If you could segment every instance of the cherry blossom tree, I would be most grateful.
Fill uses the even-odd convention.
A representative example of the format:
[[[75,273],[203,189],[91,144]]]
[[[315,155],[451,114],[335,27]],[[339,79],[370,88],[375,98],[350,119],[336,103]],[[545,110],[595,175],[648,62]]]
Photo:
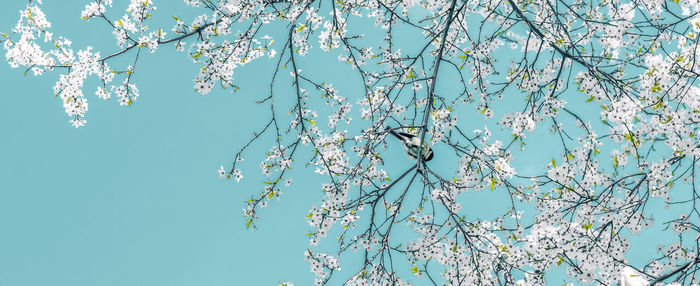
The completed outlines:
[[[221,177],[240,181],[249,170],[240,167],[253,144],[270,146],[259,167],[266,179],[244,208],[245,227],[255,229],[262,208],[282,196],[284,189],[320,189],[325,197],[312,205],[308,215],[310,247],[303,253],[319,285],[437,285],[542,285],[555,270],[563,271],[572,285],[587,284],[617,285],[700,284],[699,217],[695,175],[700,151],[698,123],[700,119],[699,54],[700,2],[643,0],[516,0],[496,1],[436,0],[291,0],[184,0],[201,15],[190,21],[172,16],[173,26],[149,25],[158,12],[153,0],[89,1],[80,15],[88,24],[105,23],[117,44],[110,49],[73,48],[70,40],[53,31],[39,0],[29,0],[13,30],[0,35],[8,64],[37,76],[50,72],[61,74],[53,89],[75,128],[86,124],[87,90],[103,100],[116,97],[120,105],[138,104],[138,80],[149,77],[138,73],[139,56],[171,45],[202,67],[194,79],[195,92],[206,94],[215,88],[241,90],[233,72],[263,57],[272,58],[268,95],[250,100],[269,107],[268,121],[252,128],[253,134],[218,172]],[[337,55],[337,65],[351,68],[362,93],[350,94],[338,89],[321,75],[304,72],[304,59],[320,53]],[[387,134],[391,131],[410,133],[432,147],[436,158],[428,162],[421,156],[402,165],[384,155],[399,142]],[[478,192],[503,195],[503,213],[486,219],[469,212],[476,203],[469,198]],[[654,257],[641,261],[627,260],[635,240],[665,236]],[[293,167],[316,173],[326,182],[319,187],[293,183],[289,170]],[[548,158],[529,156],[527,170],[516,168],[516,162],[534,148],[532,142],[547,142]],[[284,31],[275,37],[262,33],[268,26]],[[97,87],[83,85],[90,75],[100,79]],[[133,64],[121,67],[115,60],[129,59]]]

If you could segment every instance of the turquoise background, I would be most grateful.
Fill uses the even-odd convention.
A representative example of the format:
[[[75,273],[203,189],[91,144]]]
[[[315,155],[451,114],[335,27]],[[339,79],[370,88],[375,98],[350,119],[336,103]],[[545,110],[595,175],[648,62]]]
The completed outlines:
[[[133,77],[142,95],[129,107],[119,106],[115,97],[106,102],[94,96],[95,79],[87,81],[84,91],[89,103],[86,126],[76,130],[70,125],[59,100],[54,98],[52,88],[60,73],[48,73],[42,77],[24,76],[22,70],[12,69],[5,63],[0,64],[0,80],[3,110],[0,116],[0,285],[270,285],[289,280],[299,285],[310,285],[314,279],[302,254],[309,246],[305,234],[310,229],[304,219],[310,207],[321,200],[320,177],[313,174],[313,169],[294,168],[294,184],[284,192],[281,203],[273,202],[261,212],[257,231],[246,230],[241,210],[249,197],[263,188],[259,164],[268,148],[267,144],[256,144],[247,153],[241,183],[219,179],[216,170],[222,165],[228,168],[236,152],[267,119],[267,106],[254,104],[255,100],[267,97],[272,65],[277,61],[264,58],[236,71],[235,76],[242,89],[238,94],[215,88],[206,97],[195,94],[192,80],[200,67],[168,44],[151,54],[144,50]],[[103,21],[80,21],[80,12],[88,1],[46,1],[41,7],[53,24],[53,33],[70,38],[76,51],[90,44],[105,54],[117,50],[111,31]],[[338,68],[337,56],[317,53],[298,60],[302,69],[310,74],[321,75],[354,104],[358,84],[345,76],[350,69]],[[547,124],[529,136],[527,152],[514,151],[516,170],[535,173],[560,154],[548,148]],[[498,200],[508,200],[504,193],[476,192],[464,200],[469,219],[485,219],[500,212]],[[171,15],[176,14],[188,23],[197,13],[179,1],[157,1],[153,25],[169,30],[173,23]],[[18,11],[26,7],[26,1],[13,1],[0,10],[0,31],[10,31],[19,17]],[[472,106],[465,106],[460,114],[460,126],[468,131],[487,125],[496,135],[501,128],[492,124],[503,114],[488,122],[479,119],[469,120],[475,113]],[[666,238],[637,239],[628,258],[640,262],[653,253],[652,249]],[[277,83],[282,92],[290,87],[287,71],[282,71]],[[111,63],[113,67],[122,69],[134,59],[131,54]],[[446,168],[436,168],[451,172],[457,158],[443,158]],[[402,158],[401,149],[393,146],[385,157]],[[582,95],[567,100],[579,108],[587,100]],[[122,14],[123,7],[116,5],[107,12],[112,17]],[[548,281],[560,282],[567,280],[554,270]],[[596,121],[599,111],[594,107],[589,112],[589,119]],[[284,34],[286,30],[273,28],[263,33]],[[504,105],[499,110],[516,111],[521,107]],[[394,167],[388,175],[397,176],[403,169]],[[331,246],[335,239],[329,237],[323,247]],[[450,87],[438,86],[438,94]],[[403,54],[410,54],[412,47],[406,47]],[[508,135],[492,139],[508,140]],[[504,54],[504,63],[511,55]]]
[[[199,68],[171,45],[161,47],[155,54],[143,53],[134,76],[142,95],[129,107],[119,106],[115,96],[107,102],[94,96],[95,82],[87,82],[84,91],[89,104],[86,127],[76,129],[71,126],[59,100],[54,98],[52,89],[59,73],[48,73],[41,77],[23,76],[23,70],[11,69],[7,63],[0,64],[0,80],[3,110],[0,116],[0,285],[274,285],[282,281],[312,281],[312,275],[302,255],[309,243],[305,235],[308,225],[304,220],[311,203],[319,200],[320,192],[287,192],[282,202],[263,212],[257,231],[246,231],[241,211],[250,195],[261,189],[261,181],[252,177],[260,172],[257,165],[267,149],[254,149],[248,159],[242,183],[219,179],[216,171],[220,165],[228,166],[237,150],[250,135],[249,124],[259,127],[265,113],[252,102],[266,92],[266,86],[246,84],[244,95],[216,89],[206,96],[195,95],[192,80]],[[88,45],[102,47],[109,52],[116,50],[115,40],[105,22],[80,20],[80,12],[88,1],[46,1],[41,7],[53,25],[53,31],[72,40],[76,51]],[[0,11],[0,30],[9,32],[19,18],[18,11],[26,7],[26,1],[8,1]],[[168,19],[166,28],[171,27],[173,10],[190,11],[182,1],[159,1],[157,18]],[[243,82],[255,82],[257,73],[273,61],[264,60],[235,75]],[[133,54],[118,63],[131,63]],[[115,6],[111,14],[124,13]],[[185,19],[188,13],[177,12]]]

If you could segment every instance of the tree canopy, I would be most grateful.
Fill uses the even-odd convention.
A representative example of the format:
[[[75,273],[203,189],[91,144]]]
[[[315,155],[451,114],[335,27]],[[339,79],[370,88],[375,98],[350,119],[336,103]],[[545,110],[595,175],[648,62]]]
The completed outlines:
[[[80,15],[88,24],[105,26],[105,39],[112,37],[117,44],[103,51],[89,46],[78,48],[54,30],[39,0],[29,0],[12,31],[0,34],[8,64],[37,76],[50,72],[61,74],[53,89],[75,128],[86,124],[89,92],[102,99],[116,98],[120,105],[138,104],[138,81],[149,77],[138,73],[140,57],[172,45],[201,67],[193,79],[194,91],[205,95],[215,88],[229,89],[269,108],[266,122],[235,125],[253,132],[219,171],[220,177],[240,181],[250,170],[240,167],[252,144],[270,146],[259,168],[266,178],[244,208],[244,226],[254,230],[262,209],[288,189],[320,189],[325,197],[312,205],[307,216],[310,247],[304,253],[318,285],[402,285],[406,283],[444,285],[542,285],[555,270],[564,270],[571,284],[640,285],[659,283],[698,284],[700,217],[694,172],[700,152],[698,123],[700,119],[699,55],[700,3],[691,1],[559,0],[550,1],[380,0],[281,1],[273,0],[184,0],[201,15],[192,19],[160,14],[152,0],[90,1]],[[245,72],[245,66],[261,58],[275,59],[269,70],[269,94],[245,95],[245,83],[237,82],[234,71]],[[389,131],[410,133],[433,149],[435,158],[428,162],[421,155],[415,160],[386,156],[401,144]],[[305,59],[323,53],[332,55],[338,62],[324,62],[348,82],[327,82],[324,75],[305,71]],[[626,258],[635,242],[656,237],[667,238],[645,262]],[[325,182],[320,187],[293,181],[291,168],[317,173]],[[486,217],[470,211],[477,205],[492,205],[497,214]],[[504,199],[476,201],[472,199],[477,193],[491,193]],[[158,17],[169,17],[169,27],[154,21]],[[85,85],[90,76],[99,80],[97,86]],[[353,83],[353,93],[338,87]],[[116,59],[132,61],[126,67]]]

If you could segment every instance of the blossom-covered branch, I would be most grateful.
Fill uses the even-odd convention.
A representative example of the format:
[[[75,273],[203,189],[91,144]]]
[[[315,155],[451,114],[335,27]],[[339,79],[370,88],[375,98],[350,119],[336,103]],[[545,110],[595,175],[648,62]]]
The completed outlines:
[[[136,73],[142,49],[154,52],[162,45],[173,45],[202,67],[194,79],[194,90],[204,95],[216,87],[241,91],[233,72],[263,57],[271,59],[268,95],[250,101],[267,107],[267,120],[251,128],[252,136],[238,147],[229,167],[220,167],[219,176],[240,181],[248,171],[240,163],[253,155],[250,146],[264,144],[269,150],[259,164],[263,179],[260,191],[252,193],[244,212],[245,226],[254,229],[264,207],[288,190],[319,188],[324,197],[308,213],[310,248],[302,251],[320,285],[402,285],[408,283],[442,285],[542,285],[548,281],[578,284],[655,283],[698,284],[698,242],[700,226],[695,170],[700,154],[700,100],[698,48],[700,6],[689,1],[563,0],[552,1],[362,0],[229,1],[184,0],[201,14],[189,23],[175,15],[173,28],[148,28],[157,12],[152,0],[131,0],[122,16],[111,16],[112,0],[90,2],[81,14],[85,21],[106,23],[116,41],[116,49],[104,52],[88,47],[75,53],[70,40],[54,36],[39,1],[29,1],[12,33],[1,35],[9,64],[40,75],[46,72],[62,73],[54,89],[75,127],[84,125],[88,102],[83,93],[85,79],[94,74],[101,80],[95,95],[108,100],[114,92],[122,105],[132,105],[140,93],[133,82],[147,76]],[[338,58],[337,70],[352,70],[342,77],[357,88],[341,91],[326,75],[313,73],[308,59],[326,53]],[[392,156],[402,143],[388,133],[417,137],[416,149],[428,143],[435,157],[428,163],[420,151],[411,159]],[[643,261],[627,260],[631,247],[652,236],[667,240]],[[321,186],[293,183],[291,168],[318,174]],[[133,61],[126,67],[112,68],[107,64],[125,57]],[[491,202],[490,213],[475,212]],[[475,200],[476,196],[494,199],[488,202]]]

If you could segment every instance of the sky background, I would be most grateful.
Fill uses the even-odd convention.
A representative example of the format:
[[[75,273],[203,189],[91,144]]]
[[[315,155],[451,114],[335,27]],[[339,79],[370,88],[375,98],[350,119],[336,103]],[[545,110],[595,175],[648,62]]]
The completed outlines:
[[[283,202],[266,211],[257,231],[246,231],[242,214],[243,202],[262,187],[259,180],[244,180],[240,183],[219,179],[216,171],[220,165],[228,165],[251,131],[246,125],[262,122],[251,95],[265,94],[264,86],[246,85],[247,96],[216,89],[206,96],[195,95],[192,80],[198,69],[184,54],[164,45],[154,54],[145,53],[137,66],[135,78],[142,95],[131,107],[120,107],[115,97],[106,102],[94,96],[95,84],[86,83],[85,93],[89,104],[86,127],[75,129],[69,124],[59,99],[54,98],[52,89],[59,73],[49,73],[41,77],[23,76],[23,70],[11,69],[5,61],[0,66],[0,82],[4,109],[0,116],[0,285],[275,285],[281,281],[312,281],[312,274],[302,256],[309,242],[305,235],[308,225],[303,219],[312,204],[320,199],[320,192],[287,192]],[[75,51],[89,45],[116,50],[115,42],[106,23],[80,21],[80,13],[87,1],[47,1],[41,6],[52,23],[54,32],[72,40]],[[0,11],[0,30],[10,32],[19,18],[18,11],[26,7],[26,1],[10,1]],[[187,10],[182,0],[168,4],[157,2],[161,19],[171,17],[174,9]],[[254,81],[262,63],[236,75],[241,81]],[[258,158],[252,157],[247,174],[259,173]]]
[[[143,53],[133,75],[141,94],[131,107],[119,106],[116,97],[104,102],[94,95],[96,80],[87,81],[84,91],[89,104],[86,126],[78,129],[69,124],[59,99],[54,98],[53,87],[59,73],[48,73],[41,77],[23,76],[24,70],[11,69],[6,62],[0,63],[0,80],[3,110],[0,116],[0,285],[32,286],[59,285],[272,285],[291,280],[298,285],[309,285],[314,280],[302,255],[308,246],[306,215],[310,207],[321,199],[320,181],[311,168],[294,170],[292,188],[284,192],[282,203],[273,203],[260,214],[257,231],[246,230],[242,214],[245,202],[263,186],[258,165],[268,146],[256,143],[248,153],[244,167],[244,179],[239,183],[219,179],[216,171],[222,164],[228,168],[236,152],[265,121],[267,107],[252,103],[267,95],[273,60],[263,59],[236,71],[235,77],[243,89],[237,94],[216,88],[207,96],[195,95],[192,79],[200,67],[169,45],[160,47],[155,54]],[[75,51],[90,45],[106,53],[117,50],[114,39],[106,23],[94,20],[87,22],[80,20],[80,12],[88,1],[45,1],[41,7],[53,24],[52,31],[72,40]],[[301,59],[300,63],[306,72],[322,75],[354,103],[352,78],[346,79],[344,71],[325,64],[336,60],[336,56],[315,54]],[[540,136],[548,127],[542,127],[530,137],[527,153],[515,153],[517,171],[540,170],[555,155]],[[181,1],[158,1],[154,21],[168,31],[173,23],[171,16],[176,14],[187,22],[197,14]],[[504,194],[470,193],[467,213],[475,218],[486,218],[498,208],[484,203]],[[11,32],[26,1],[10,1],[0,12],[0,31]],[[636,243],[631,257],[656,246],[663,237]],[[462,120],[468,129],[483,127],[482,120]],[[114,18],[124,11],[116,5],[107,14]],[[401,148],[389,149],[390,156],[401,157]],[[442,162],[456,163],[457,158],[444,158]],[[120,63],[127,65],[133,57],[127,56]],[[282,77],[282,86],[288,85],[288,78]],[[555,276],[551,281],[562,282],[561,277]]]

